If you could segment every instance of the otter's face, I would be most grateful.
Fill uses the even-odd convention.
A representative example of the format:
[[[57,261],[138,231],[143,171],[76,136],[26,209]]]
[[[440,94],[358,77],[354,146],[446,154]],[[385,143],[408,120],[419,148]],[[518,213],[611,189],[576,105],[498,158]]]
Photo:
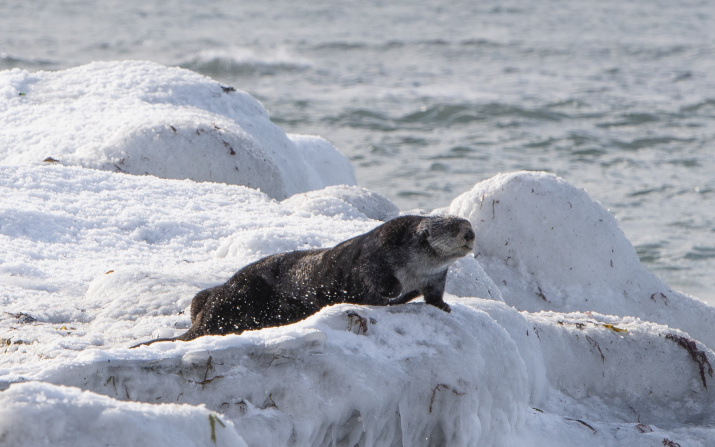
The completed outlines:
[[[449,216],[447,217],[431,217],[425,220],[420,226],[424,226],[421,230],[426,232],[427,240],[430,245],[439,255],[449,257],[461,257],[466,255],[474,249],[475,234],[468,220],[457,217]]]

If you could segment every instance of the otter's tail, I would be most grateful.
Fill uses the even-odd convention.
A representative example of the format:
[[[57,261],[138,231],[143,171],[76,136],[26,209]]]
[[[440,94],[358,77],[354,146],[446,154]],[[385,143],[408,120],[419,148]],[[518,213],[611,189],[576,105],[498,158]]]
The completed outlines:
[[[164,338],[156,339],[145,342],[144,342],[131,346],[130,349],[132,349],[145,345],[149,345],[157,342],[174,341],[178,340],[178,336],[174,338]]]
[[[140,346],[153,344],[157,342],[180,341],[189,341],[194,339],[202,335],[206,335],[202,331],[195,329],[195,326],[192,326],[187,332],[179,336],[171,338],[164,338],[156,339],[141,343],[130,347],[130,349],[136,348]]]

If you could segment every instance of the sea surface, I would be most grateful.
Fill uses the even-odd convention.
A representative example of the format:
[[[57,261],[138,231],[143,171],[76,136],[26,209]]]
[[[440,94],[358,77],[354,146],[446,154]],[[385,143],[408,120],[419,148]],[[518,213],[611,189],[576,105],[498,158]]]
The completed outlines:
[[[246,91],[262,101],[276,123],[289,133],[318,134],[330,140],[354,162],[359,183],[392,199],[402,210],[437,208],[495,173],[525,169],[552,171],[585,190],[616,216],[646,266],[675,288],[715,304],[715,3],[711,0],[508,0],[504,1],[382,0],[297,2],[289,0],[238,1],[36,0],[18,1],[0,0],[0,69],[58,70],[98,60],[144,59],[191,69]]]

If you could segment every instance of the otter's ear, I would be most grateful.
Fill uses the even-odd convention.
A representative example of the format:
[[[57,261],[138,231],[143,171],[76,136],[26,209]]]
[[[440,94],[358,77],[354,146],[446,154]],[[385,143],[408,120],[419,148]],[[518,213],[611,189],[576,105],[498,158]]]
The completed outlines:
[[[419,238],[425,240],[429,237],[430,233],[428,226],[421,223],[417,228],[417,234]]]

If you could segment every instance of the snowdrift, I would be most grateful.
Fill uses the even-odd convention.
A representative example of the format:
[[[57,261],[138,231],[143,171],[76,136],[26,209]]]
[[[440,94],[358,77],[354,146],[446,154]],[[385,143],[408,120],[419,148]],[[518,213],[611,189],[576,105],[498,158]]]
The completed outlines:
[[[0,72],[3,125],[14,119],[16,128],[2,134],[0,180],[0,443],[16,446],[69,445],[426,446],[591,446],[715,445],[712,307],[675,291],[644,269],[612,216],[583,191],[548,173],[507,173],[482,182],[441,210],[471,219],[477,233],[476,253],[455,263],[449,271],[446,299],[454,309],[449,315],[419,301],[392,307],[335,305],[296,324],[233,335],[128,348],[139,341],[181,334],[189,325],[188,307],[195,292],[225,281],[239,268],[266,255],[289,250],[329,246],[371,229],[400,212],[388,199],[353,185],[352,171],[325,167],[343,160],[329,143],[309,137],[287,137],[269,122],[263,109],[251,98],[187,71],[134,62],[94,64],[58,73]],[[140,174],[161,166],[156,157],[179,135],[196,135],[196,126],[177,127],[177,116],[202,116],[230,121],[257,145],[269,133],[287,145],[264,145],[267,165],[281,166],[279,195],[236,184],[132,175],[107,166],[119,152],[134,160]],[[219,157],[195,138],[176,152],[172,168],[192,173],[196,155]],[[105,146],[106,134],[84,127],[87,120],[104,132],[112,122],[124,144]],[[294,171],[276,161],[300,155],[312,154]],[[135,131],[149,121],[156,131],[139,145]],[[62,128],[46,131],[43,112],[55,116]],[[62,163],[41,163],[50,154]],[[322,180],[304,182],[316,171]],[[74,141],[67,129],[76,124]],[[223,121],[216,132],[231,127]]]

